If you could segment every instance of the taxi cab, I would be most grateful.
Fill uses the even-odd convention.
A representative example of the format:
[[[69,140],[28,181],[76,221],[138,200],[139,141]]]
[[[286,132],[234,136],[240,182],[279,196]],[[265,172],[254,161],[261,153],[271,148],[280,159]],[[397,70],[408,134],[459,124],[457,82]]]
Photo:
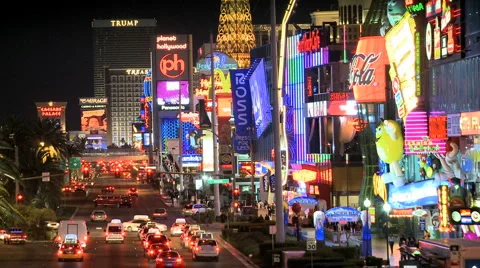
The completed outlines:
[[[83,261],[83,251],[79,242],[76,234],[67,234],[57,253],[58,261],[63,261],[68,259],[73,260]]]

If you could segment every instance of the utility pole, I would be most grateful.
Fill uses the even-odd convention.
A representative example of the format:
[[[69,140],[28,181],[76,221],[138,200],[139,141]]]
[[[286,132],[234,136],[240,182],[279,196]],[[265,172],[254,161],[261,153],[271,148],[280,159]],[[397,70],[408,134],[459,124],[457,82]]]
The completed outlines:
[[[217,141],[218,137],[217,122],[217,110],[215,88],[214,62],[214,54],[213,37],[213,33],[210,33],[210,47],[211,81],[211,93],[210,91],[212,102],[212,118],[211,118],[213,137],[214,141],[213,142],[213,173],[214,179],[218,172],[218,146]],[[220,197],[219,184],[215,183],[214,186],[214,202],[215,216],[220,216]]]
[[[277,43],[276,20],[276,7],[275,0],[270,0],[271,24],[270,36],[272,64],[272,72],[271,77],[274,95],[273,112],[274,143],[274,151],[275,157],[274,161],[275,171],[275,202],[276,206],[275,213],[275,217],[277,230],[276,235],[276,242],[281,243],[285,242],[285,231],[283,211],[282,181],[282,164],[281,157],[280,134],[280,107],[281,103],[279,98],[281,97],[280,90],[281,90],[280,85],[277,84],[278,76],[278,60]]]
[[[9,137],[13,142],[14,146],[14,150],[15,164],[18,170],[20,168],[19,163],[19,152],[18,147],[16,143],[15,136],[15,134],[10,134]],[[17,197],[19,194],[19,183],[20,177],[16,178],[15,179],[15,200],[16,204],[18,204],[18,200]]]
[[[252,207],[254,205],[255,197],[255,184],[254,184],[256,172],[256,165],[254,155],[253,135],[256,135],[255,130],[255,128],[251,127],[250,128],[250,132],[249,136],[250,140],[250,151],[251,171],[251,192],[251,203]]]
[[[182,162],[183,154],[183,133],[182,112],[182,94],[181,90],[182,88],[180,84],[179,86],[179,104],[178,102],[179,108],[179,131],[178,129],[179,143],[178,149],[179,151],[178,156],[178,160],[177,162],[180,174],[179,173],[180,183],[180,200],[183,200],[184,183],[183,176],[183,160]]]

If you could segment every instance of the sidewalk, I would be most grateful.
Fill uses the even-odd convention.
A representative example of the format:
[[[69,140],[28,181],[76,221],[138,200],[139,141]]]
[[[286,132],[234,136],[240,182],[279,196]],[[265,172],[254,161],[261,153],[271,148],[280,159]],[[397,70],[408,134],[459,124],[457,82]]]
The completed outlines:
[[[387,242],[385,238],[381,237],[372,237],[372,255],[379,258],[387,259]],[[390,261],[390,267],[399,267],[400,253],[398,242],[394,244],[393,254],[390,253],[389,257]],[[301,240],[315,239],[315,228],[301,228],[300,232],[301,236]],[[291,226],[286,227],[287,237],[288,240],[296,240],[295,233],[295,228]],[[353,246],[361,246],[362,241],[352,238],[348,241],[348,245]],[[325,241],[326,246],[339,246],[339,245],[330,241]]]

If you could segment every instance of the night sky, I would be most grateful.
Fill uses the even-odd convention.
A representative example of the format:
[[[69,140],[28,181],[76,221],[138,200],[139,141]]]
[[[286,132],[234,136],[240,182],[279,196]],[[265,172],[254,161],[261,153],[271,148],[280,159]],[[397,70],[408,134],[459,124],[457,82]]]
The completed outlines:
[[[67,130],[80,130],[80,115],[78,97],[93,96],[93,52],[91,23],[93,19],[124,19],[153,18],[157,19],[158,33],[193,34],[194,46],[195,51],[204,43],[209,41],[209,31],[217,32],[220,6],[220,0],[176,0],[167,6],[168,1],[158,0],[152,3],[145,1],[109,2],[100,0],[101,5],[96,8],[68,7],[59,6],[51,7],[44,7],[23,6],[16,10],[3,9],[0,27],[3,36],[0,45],[0,75],[2,83],[0,102],[0,119],[12,114],[19,115],[31,120],[37,117],[34,102],[49,101],[67,101]],[[291,22],[298,23],[310,23],[310,13],[316,10],[328,10],[336,0],[300,0]],[[269,0],[250,0],[253,24],[268,24],[270,15]],[[277,0],[277,20],[280,24],[288,0]]]

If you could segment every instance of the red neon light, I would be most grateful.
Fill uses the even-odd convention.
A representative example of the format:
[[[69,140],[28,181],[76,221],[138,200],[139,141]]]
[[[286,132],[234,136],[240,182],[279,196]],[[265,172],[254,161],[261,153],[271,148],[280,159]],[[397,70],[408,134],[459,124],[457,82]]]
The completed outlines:
[[[319,50],[320,48],[320,34],[319,30],[315,30],[308,33],[304,33],[302,36],[301,40],[298,42],[297,46],[297,50],[299,53],[310,52],[314,52]]]

